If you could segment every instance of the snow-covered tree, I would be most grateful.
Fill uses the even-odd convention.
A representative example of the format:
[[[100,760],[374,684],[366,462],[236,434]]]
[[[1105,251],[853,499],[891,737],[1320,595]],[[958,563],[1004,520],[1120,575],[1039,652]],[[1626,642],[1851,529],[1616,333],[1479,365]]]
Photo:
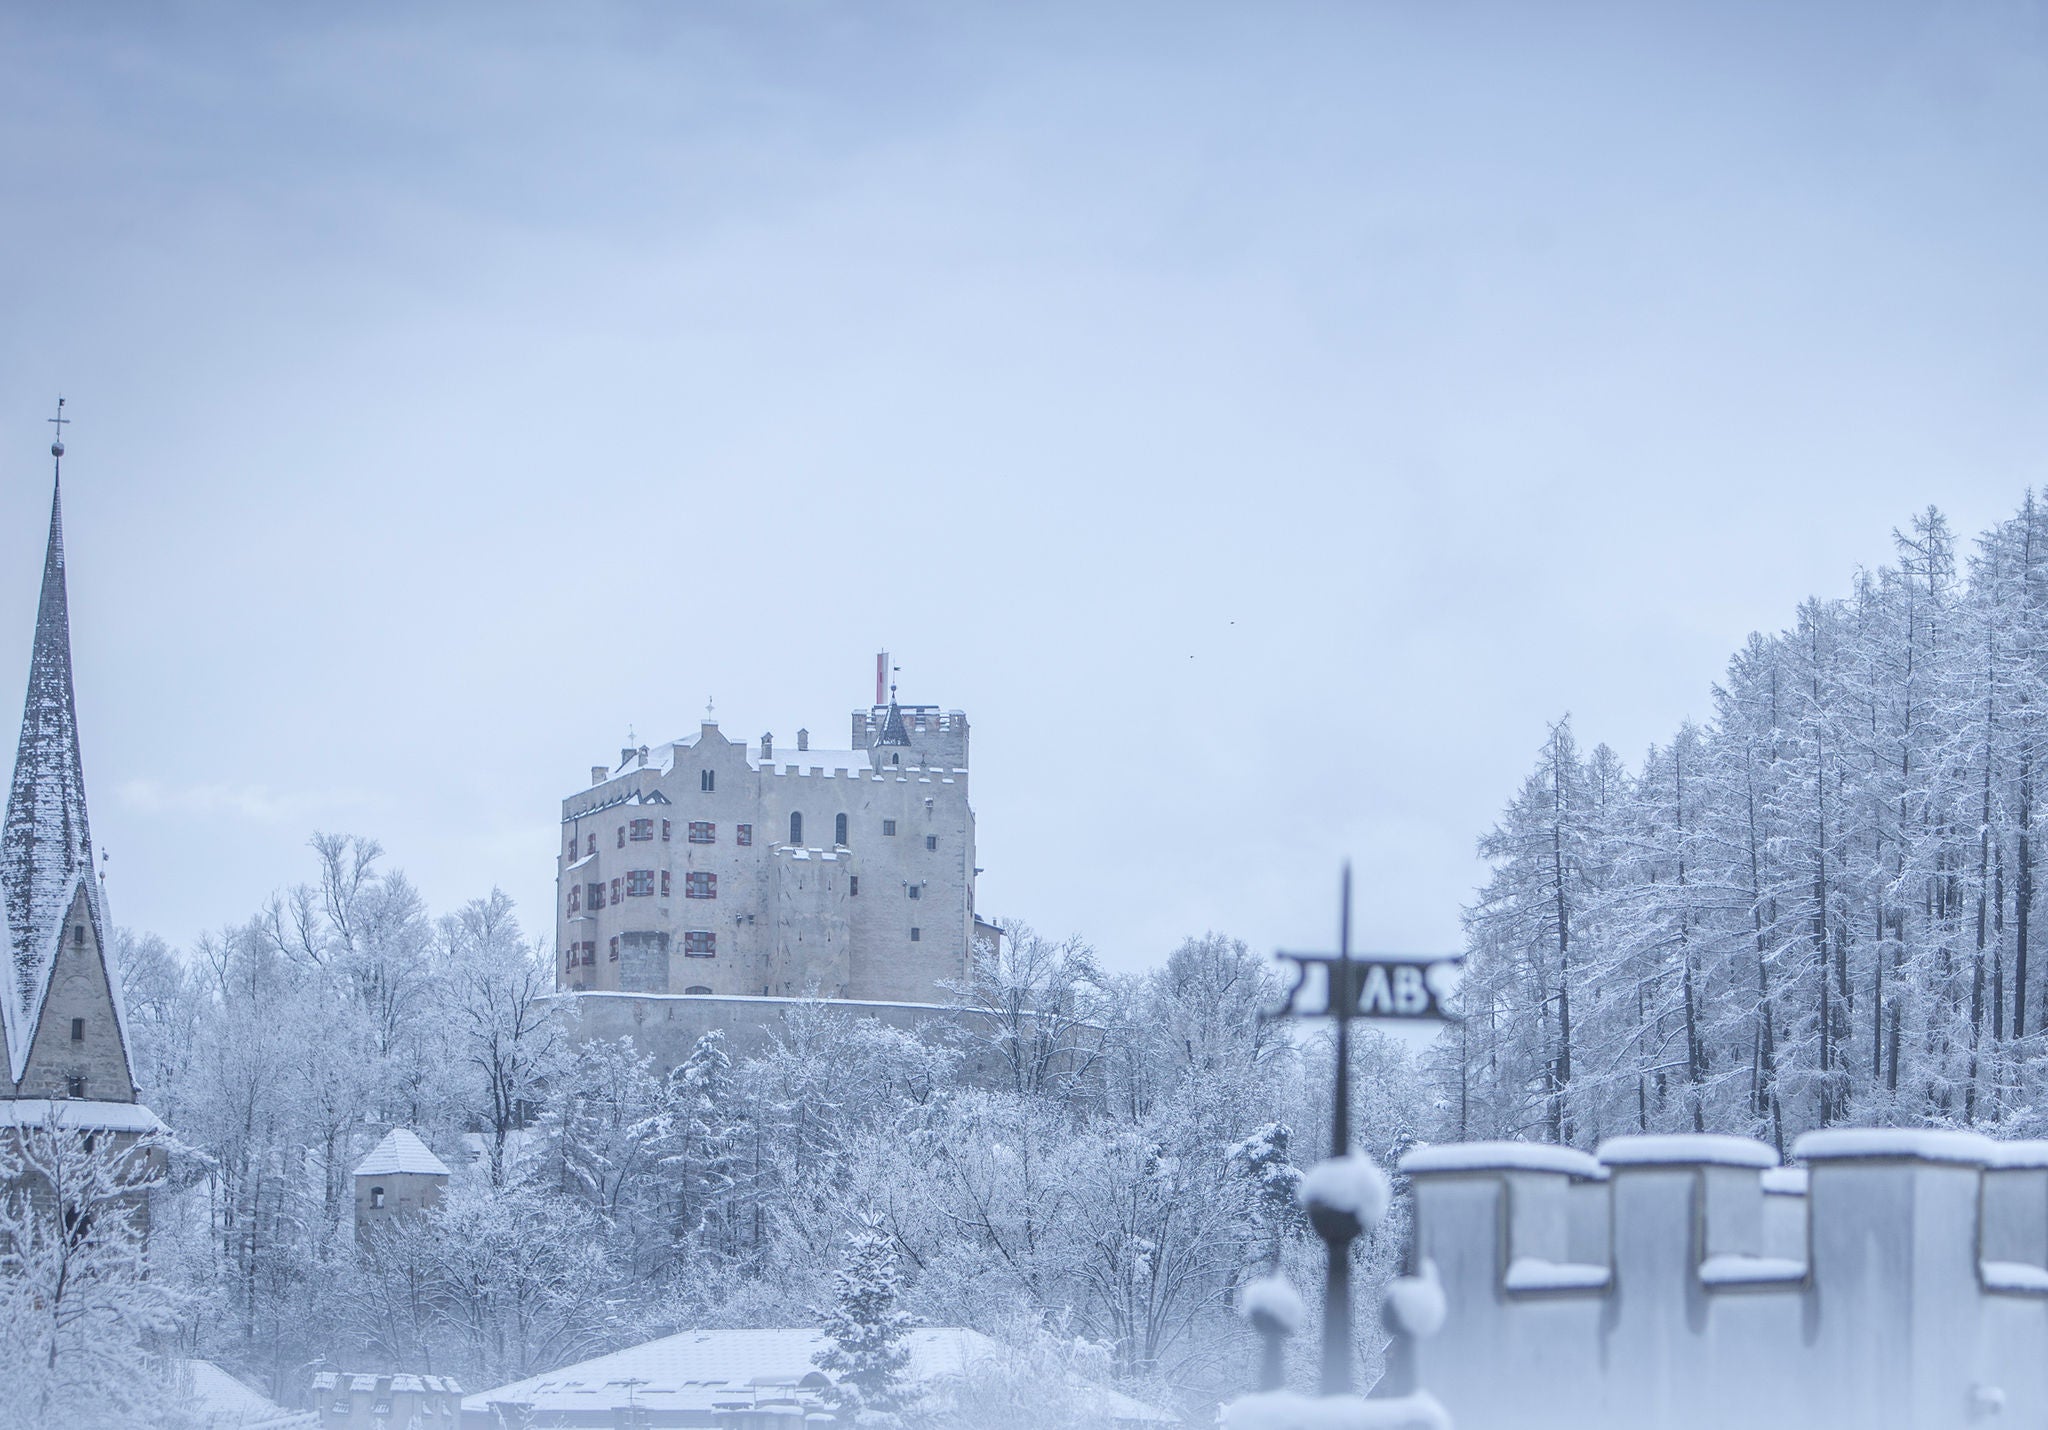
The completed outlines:
[[[898,1423],[896,1413],[905,1407],[910,1352],[905,1339],[915,1320],[902,1307],[903,1287],[894,1240],[876,1217],[862,1215],[846,1239],[846,1257],[836,1276],[836,1302],[825,1314],[822,1327],[830,1344],[816,1355],[815,1363],[833,1378],[826,1392],[828,1400],[860,1424],[883,1425]]]

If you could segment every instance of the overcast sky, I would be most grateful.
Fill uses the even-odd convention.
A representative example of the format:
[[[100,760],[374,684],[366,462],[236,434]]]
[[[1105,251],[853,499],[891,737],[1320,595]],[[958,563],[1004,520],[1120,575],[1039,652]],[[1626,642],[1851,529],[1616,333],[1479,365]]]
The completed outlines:
[[[2048,21],[2040,4],[1771,6],[743,4],[727,6],[8,6],[0,28],[0,701],[25,677],[49,482],[45,417],[67,395],[66,527],[86,777],[118,921],[185,943],[309,875],[313,829],[373,834],[441,910],[499,884],[548,933],[559,801],[626,741],[688,734],[712,696],[727,734],[840,742],[883,646],[903,665],[903,697],[969,712],[984,910],[1087,935],[1124,968],[1212,927],[1266,948],[1328,941],[1339,861],[1358,861],[1362,944],[1450,948],[1480,870],[1472,851],[1559,714],[1632,758],[1693,714],[1741,638],[1888,557],[1891,529],[1931,502],[1971,535],[2015,506],[2048,455]]]

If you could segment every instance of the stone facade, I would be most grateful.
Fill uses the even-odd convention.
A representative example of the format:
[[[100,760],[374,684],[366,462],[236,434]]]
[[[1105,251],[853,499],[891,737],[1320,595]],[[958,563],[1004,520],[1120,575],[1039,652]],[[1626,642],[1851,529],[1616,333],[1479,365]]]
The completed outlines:
[[[943,1002],[947,984],[967,979],[975,936],[975,819],[968,800],[968,723],[962,712],[892,703],[853,714],[850,750],[810,749],[806,731],[791,749],[764,735],[758,745],[732,741],[710,720],[695,735],[655,748],[622,749],[617,767],[593,767],[591,786],[563,800],[557,889],[558,987],[566,991],[768,997],[803,996],[901,1003]]]

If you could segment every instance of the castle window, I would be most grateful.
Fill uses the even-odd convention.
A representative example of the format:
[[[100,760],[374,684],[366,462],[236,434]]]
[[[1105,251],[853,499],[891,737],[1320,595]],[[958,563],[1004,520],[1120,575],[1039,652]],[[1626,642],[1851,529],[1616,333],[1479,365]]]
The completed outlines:
[[[845,848],[848,844],[848,817],[844,812],[835,816],[835,845]]]
[[[621,888],[622,882],[621,878],[615,877],[611,880],[610,895],[610,901],[614,904],[618,903],[622,896]]]
[[[75,1016],[71,1021],[70,1041],[75,1042],[84,1042],[84,1018]]]
[[[908,897],[912,899],[919,899],[921,896],[921,885],[917,884],[911,884],[907,886],[908,888]]]
[[[687,837],[691,844],[715,844],[715,823],[707,821],[689,821]]]
[[[705,769],[700,772],[700,791],[705,792],[713,792],[715,788],[715,770]]]
[[[383,1209],[385,1201],[385,1189],[381,1187],[372,1187],[370,1191],[370,1205],[372,1209]]]
[[[636,841],[649,841],[653,839],[653,818],[639,818],[630,821],[630,838]]]
[[[801,813],[792,812],[789,818],[789,835],[788,842],[792,845],[801,845],[803,841],[803,818]]]
[[[885,836],[895,836],[897,832],[897,825],[895,820],[886,818],[883,822],[883,827],[882,831]]]
[[[627,893],[629,897],[644,897],[653,895],[655,888],[655,870],[632,870],[627,877]]]
[[[715,957],[715,933],[708,931],[686,931],[684,935],[684,951],[686,956],[703,957]]]
[[[698,985],[693,985],[684,989],[685,995],[710,995],[712,991],[708,986]]]
[[[736,828],[736,843],[741,846],[750,846],[753,842],[753,830],[751,824],[738,824]]]
[[[586,966],[595,966],[595,940],[582,942],[583,956],[582,962]]]
[[[937,837],[934,835],[927,835],[925,842],[927,851],[935,851],[937,847]]]
[[[716,899],[716,874],[704,871],[688,871],[685,877],[685,897],[695,899]]]
[[[857,896],[859,892],[858,881],[858,875],[849,876],[849,896]]]
[[[81,1075],[69,1075],[67,1079],[67,1091],[69,1096],[73,1098],[84,1098],[86,1094],[86,1079]]]
[[[669,842],[671,838],[671,821],[665,817],[661,822],[661,837],[664,842]]]
[[[586,886],[586,903],[588,908],[593,911],[601,908],[605,905],[604,886],[601,882],[594,882]]]
[[[921,941],[921,929],[914,926],[910,930],[910,941],[915,942]]]
[[[568,912],[573,913],[580,911],[582,889],[582,885],[571,885],[568,896]]]
[[[891,764],[896,765],[900,763],[900,757],[897,753],[892,753],[890,759]]]
[[[73,942],[75,946],[82,946],[85,941],[85,925],[78,924],[73,927]]]
[[[671,875],[669,870],[662,870],[660,876],[660,893],[662,898],[668,898],[671,894]]]
[[[586,855],[595,855],[595,835],[593,831],[587,837]]]
[[[615,935],[610,938],[609,957],[609,961],[617,961],[619,953],[619,937]]]

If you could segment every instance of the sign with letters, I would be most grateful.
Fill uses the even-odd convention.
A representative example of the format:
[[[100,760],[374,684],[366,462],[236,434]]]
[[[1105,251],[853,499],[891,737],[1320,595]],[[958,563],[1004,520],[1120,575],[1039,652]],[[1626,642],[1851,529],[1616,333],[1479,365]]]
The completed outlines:
[[[1277,956],[1296,965],[1296,974],[1282,1010],[1283,1016],[1458,1021],[1458,1016],[1446,1006],[1464,958],[1460,955],[1365,954],[1352,956],[1282,952]]]

